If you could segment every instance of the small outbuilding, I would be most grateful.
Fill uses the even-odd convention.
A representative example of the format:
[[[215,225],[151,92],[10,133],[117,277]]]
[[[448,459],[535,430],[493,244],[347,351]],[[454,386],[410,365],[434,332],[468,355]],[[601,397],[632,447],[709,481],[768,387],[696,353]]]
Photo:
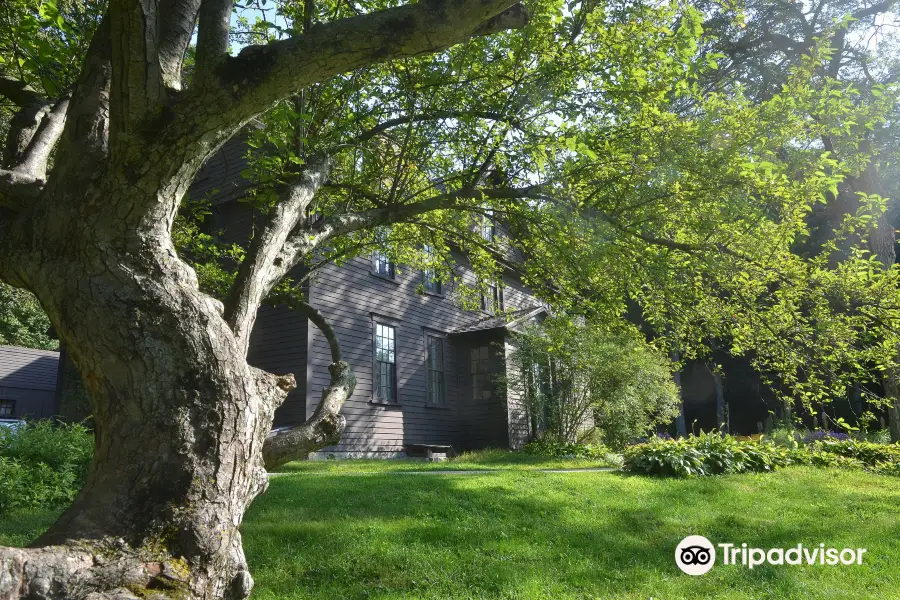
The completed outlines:
[[[0,346],[0,419],[20,419],[26,417],[34,419],[45,418],[58,414],[58,404],[57,385],[59,365],[59,352],[11,346]]]

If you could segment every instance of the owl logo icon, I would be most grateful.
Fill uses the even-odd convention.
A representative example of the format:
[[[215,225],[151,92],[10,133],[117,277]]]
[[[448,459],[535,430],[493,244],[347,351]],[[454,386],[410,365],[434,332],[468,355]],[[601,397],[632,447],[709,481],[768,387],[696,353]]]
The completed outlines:
[[[685,573],[693,576],[702,575],[708,572],[713,566],[715,562],[715,549],[713,544],[705,537],[696,535],[692,535],[685,538],[679,543],[675,551],[675,561],[678,567]]]

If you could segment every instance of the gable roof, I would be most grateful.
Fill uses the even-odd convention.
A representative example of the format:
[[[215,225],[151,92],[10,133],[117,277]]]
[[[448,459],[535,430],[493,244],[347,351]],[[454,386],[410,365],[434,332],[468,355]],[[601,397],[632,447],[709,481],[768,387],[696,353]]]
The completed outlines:
[[[450,332],[450,334],[458,334],[502,328],[508,330],[515,330],[518,326],[539,315],[548,312],[546,308],[539,306],[533,306],[494,316],[482,317],[464,325]]]
[[[59,360],[59,352],[11,346],[0,346],[0,387],[6,387],[45,390],[55,390],[57,385],[57,376]]]

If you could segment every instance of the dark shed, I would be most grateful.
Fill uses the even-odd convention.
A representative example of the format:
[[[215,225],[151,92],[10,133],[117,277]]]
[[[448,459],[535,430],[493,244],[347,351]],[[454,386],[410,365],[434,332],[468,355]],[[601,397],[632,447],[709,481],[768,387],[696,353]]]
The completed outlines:
[[[10,346],[0,346],[0,419],[18,419],[23,417],[38,418],[46,418],[57,414],[56,392],[59,363],[59,352]]]

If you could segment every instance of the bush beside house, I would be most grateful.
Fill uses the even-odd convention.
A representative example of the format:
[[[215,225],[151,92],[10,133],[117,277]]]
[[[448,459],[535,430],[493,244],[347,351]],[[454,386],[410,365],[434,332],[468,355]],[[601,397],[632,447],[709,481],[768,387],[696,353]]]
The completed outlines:
[[[67,504],[73,500],[84,482],[93,452],[93,437],[89,430],[79,424],[55,424],[49,421],[36,421],[12,428],[0,427],[0,514],[15,508],[30,508]]]

